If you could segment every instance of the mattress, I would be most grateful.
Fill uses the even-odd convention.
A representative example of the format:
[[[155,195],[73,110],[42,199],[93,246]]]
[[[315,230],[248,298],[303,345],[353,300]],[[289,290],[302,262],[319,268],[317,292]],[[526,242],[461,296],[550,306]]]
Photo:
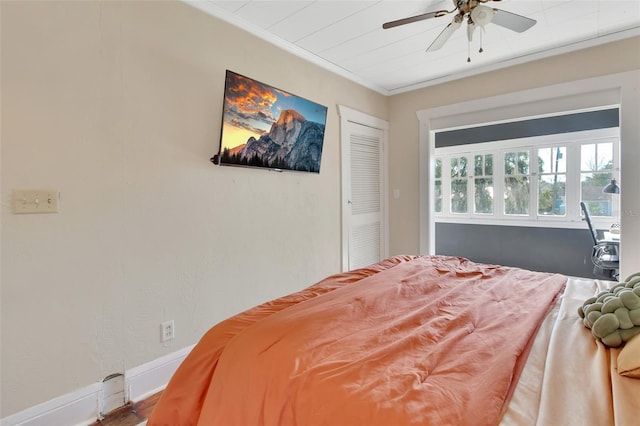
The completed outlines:
[[[365,268],[334,275],[303,290],[263,304],[232,317],[212,327],[190,353],[171,380],[150,417],[148,424],[253,425],[404,425],[416,424],[459,425],[582,425],[633,424],[640,412],[635,395],[640,395],[639,380],[624,378],[615,373],[616,350],[603,347],[582,325],[576,307],[609,283],[471,262],[466,259],[443,256],[396,256]]]
[[[611,425],[626,426],[640,424],[640,380],[622,376],[617,373],[617,359],[621,348],[608,348],[594,338],[577,315],[578,308],[585,300],[610,287],[615,282],[574,277],[569,277],[563,294],[546,317],[537,335],[513,396],[500,424],[506,426],[537,425],[541,426],[556,425],[570,426],[597,425]]]

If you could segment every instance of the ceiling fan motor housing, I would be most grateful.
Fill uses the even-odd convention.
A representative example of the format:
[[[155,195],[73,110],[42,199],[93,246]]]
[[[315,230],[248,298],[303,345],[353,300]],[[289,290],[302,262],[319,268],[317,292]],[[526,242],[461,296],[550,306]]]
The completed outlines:
[[[481,3],[480,1],[476,0],[453,0],[454,4],[454,5],[461,15],[465,15],[471,13],[471,11]]]

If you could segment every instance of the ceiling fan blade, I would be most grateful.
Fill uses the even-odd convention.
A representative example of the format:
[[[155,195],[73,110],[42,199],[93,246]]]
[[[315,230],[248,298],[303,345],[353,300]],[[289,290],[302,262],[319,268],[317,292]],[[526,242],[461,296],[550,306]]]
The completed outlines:
[[[445,10],[440,10],[438,11],[430,12],[414,16],[384,23],[382,27],[386,29],[419,21],[429,19],[443,16],[452,12]]]
[[[444,29],[426,50],[427,52],[436,50],[440,49],[457,29],[461,26],[462,20],[460,15],[456,15],[453,21],[447,25]]]
[[[535,25],[537,21],[533,19],[509,12],[502,10],[494,9],[495,13],[491,22],[506,28],[520,33],[525,31]]]

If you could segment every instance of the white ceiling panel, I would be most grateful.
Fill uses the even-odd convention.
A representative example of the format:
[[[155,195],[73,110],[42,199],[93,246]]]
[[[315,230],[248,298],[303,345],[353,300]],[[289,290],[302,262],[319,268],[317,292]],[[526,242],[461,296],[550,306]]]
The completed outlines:
[[[454,17],[453,13],[384,30],[382,23],[439,10],[455,10],[455,1],[464,2],[468,0],[311,0],[254,0],[248,1],[182,0],[199,9],[261,37],[269,42],[383,94],[391,94],[452,80],[554,54],[583,48],[606,42],[640,35],[640,0],[525,0],[479,1],[487,6],[535,19],[537,23],[527,31],[518,33],[491,23],[486,26],[483,33],[477,28],[470,45],[467,39],[466,20],[440,50],[428,53],[426,49]],[[481,38],[484,52],[478,53]],[[471,63],[466,61],[470,53]]]
[[[369,50],[345,59],[341,63],[351,68],[356,70],[372,66],[376,66],[387,63],[390,61],[397,61],[408,56],[412,56],[418,59],[427,59],[430,57],[435,58],[437,54],[442,52],[431,52],[427,55],[425,51],[431,40],[435,38],[441,29],[436,30],[428,31],[414,35],[378,48]]]
[[[298,11],[308,6],[314,2],[310,1],[284,1],[255,1],[245,2],[245,4],[234,12],[238,18],[242,19],[267,30],[276,24],[284,20]]]
[[[297,42],[303,38],[311,35],[322,30],[326,27],[331,25],[335,22],[351,15],[371,5],[371,1],[315,1],[307,7],[305,7],[281,22],[271,30],[274,34],[290,42]]]
[[[231,12],[236,12],[245,5],[251,2],[249,1],[236,1],[230,0],[232,1],[216,1],[216,7],[218,7],[221,9],[227,10]]]
[[[337,20],[330,25],[326,26],[322,32],[317,32],[301,39],[296,43],[300,46],[310,51],[318,53],[357,37],[370,32],[380,30],[381,25],[380,16],[384,16],[395,6],[390,2],[381,2],[369,2],[368,6],[357,13],[346,16],[342,20]]]
[[[597,1],[581,1],[578,8],[575,0],[570,2],[566,2],[545,10],[546,22],[549,25],[557,25],[567,21],[584,20],[585,26],[597,26],[597,20],[599,5]]]

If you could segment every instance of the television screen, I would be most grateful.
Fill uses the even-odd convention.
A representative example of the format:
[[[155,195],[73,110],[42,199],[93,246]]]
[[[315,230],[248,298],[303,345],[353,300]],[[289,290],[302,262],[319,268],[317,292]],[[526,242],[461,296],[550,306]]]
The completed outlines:
[[[327,107],[321,105],[228,70],[226,74],[220,149],[216,162],[223,165],[269,168],[273,170],[287,170],[319,173],[321,160],[327,113]]]

